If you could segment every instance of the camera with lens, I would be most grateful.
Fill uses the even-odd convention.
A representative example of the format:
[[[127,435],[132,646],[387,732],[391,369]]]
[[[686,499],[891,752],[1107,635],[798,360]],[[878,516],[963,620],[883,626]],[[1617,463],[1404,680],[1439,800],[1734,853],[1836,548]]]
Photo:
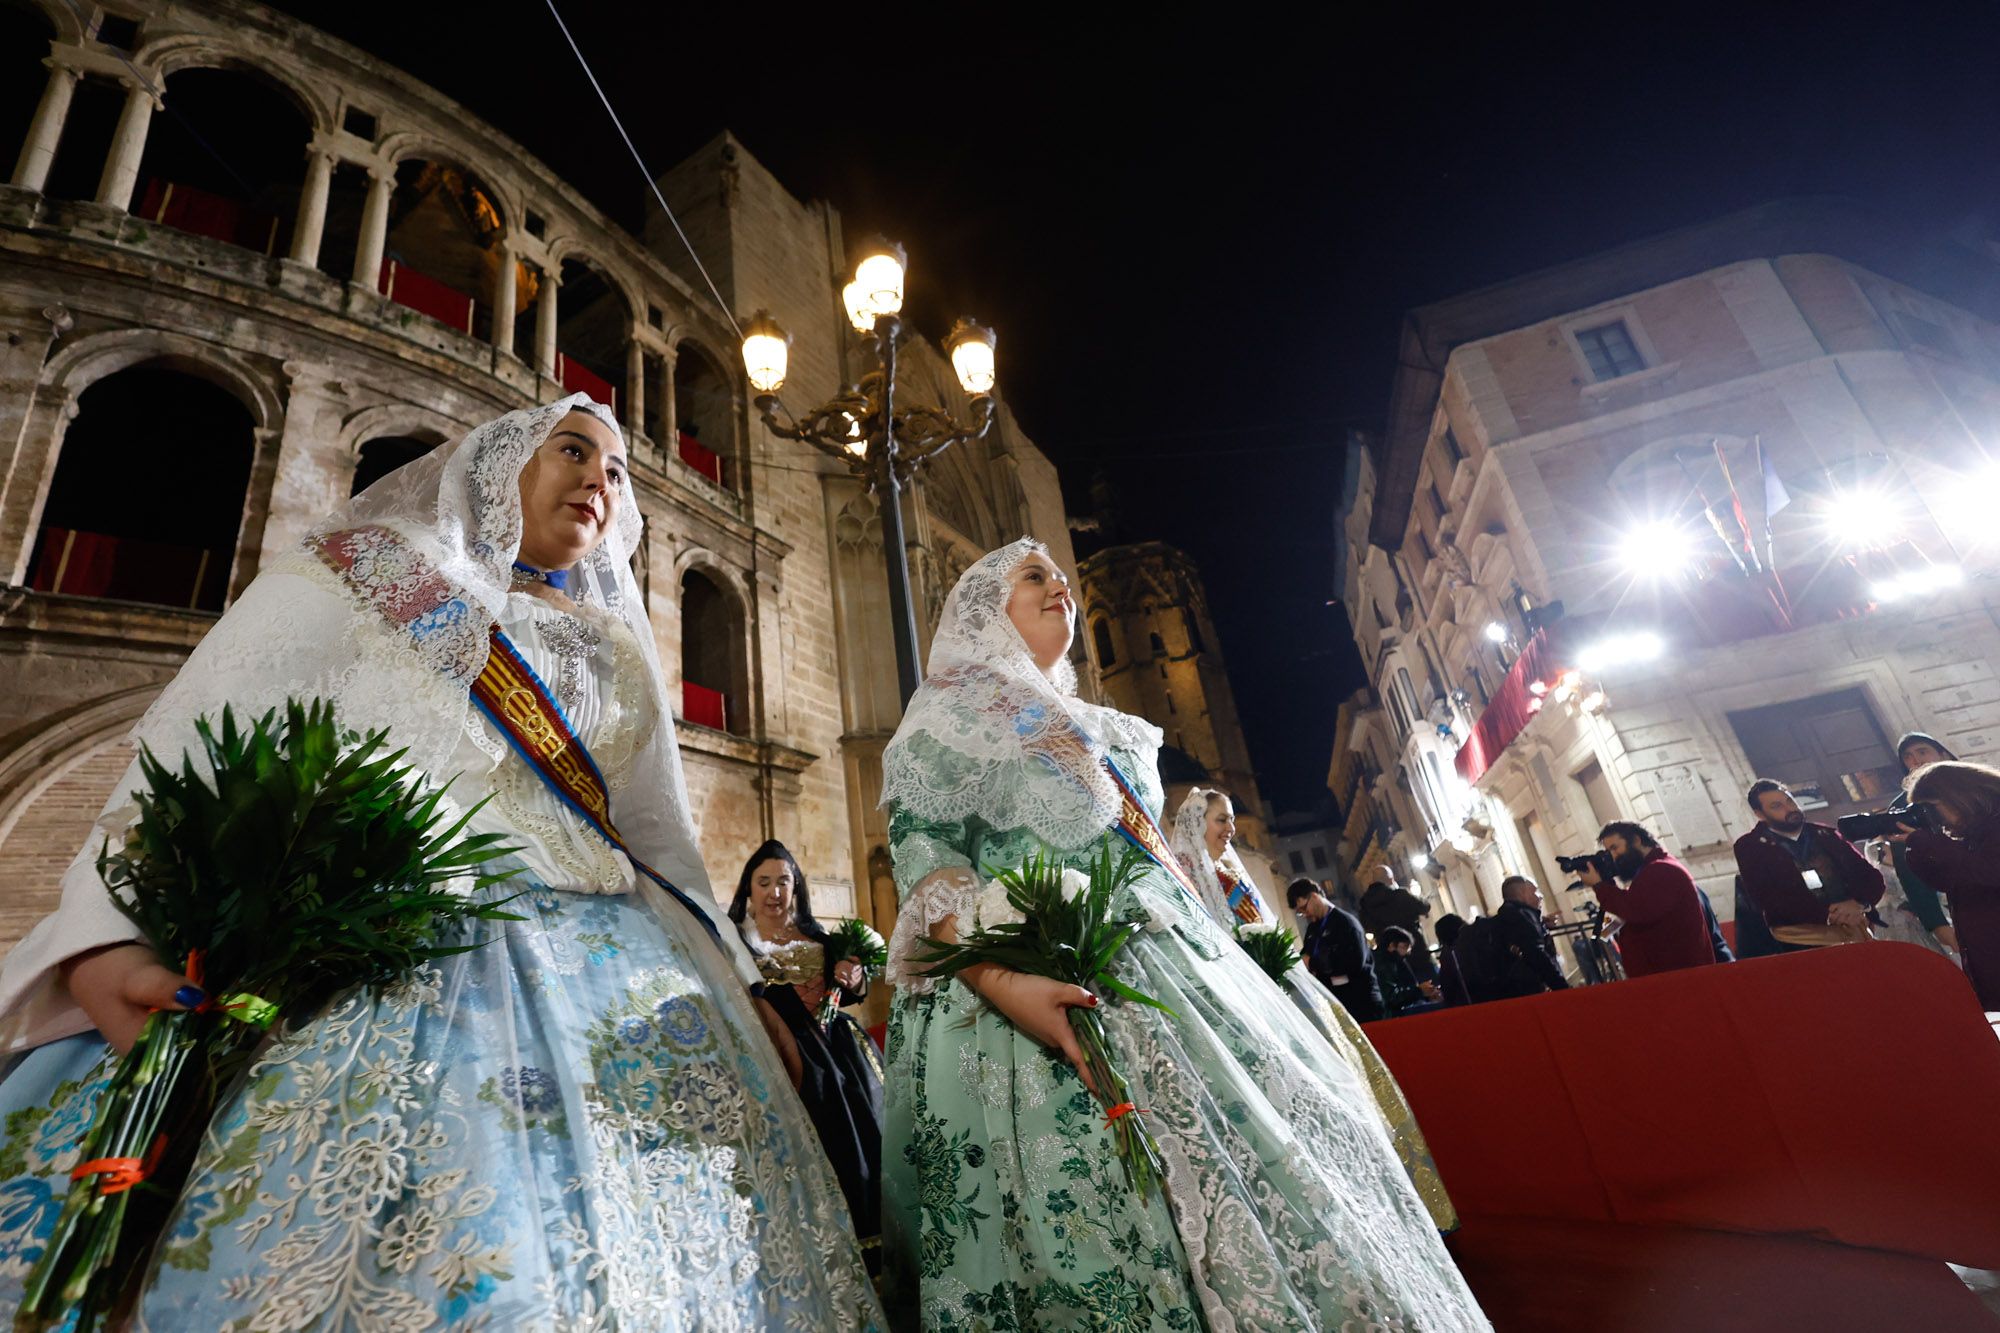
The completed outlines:
[[[1579,876],[1586,867],[1594,869],[1599,879],[1607,883],[1615,879],[1612,855],[1608,852],[1601,849],[1579,856],[1557,856],[1557,863],[1563,874]]]
[[[1907,832],[1913,829],[1936,829],[1941,826],[1933,804],[1921,801],[1904,809],[1857,813],[1840,817],[1835,824],[1841,837],[1852,843]]]

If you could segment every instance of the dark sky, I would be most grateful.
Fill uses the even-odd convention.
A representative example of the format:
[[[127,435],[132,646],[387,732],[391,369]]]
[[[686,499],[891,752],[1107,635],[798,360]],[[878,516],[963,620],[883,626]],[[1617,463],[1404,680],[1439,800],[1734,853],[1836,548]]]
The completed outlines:
[[[880,230],[910,247],[910,311],[933,337],[963,310],[1000,331],[1002,388],[1029,433],[1063,469],[1073,509],[1084,510],[1093,468],[1115,470],[1125,539],[1162,538],[1185,548],[1202,567],[1266,795],[1282,810],[1321,799],[1336,704],[1360,676],[1330,581],[1346,429],[1380,423],[1393,373],[1395,321],[1405,308],[1785,194],[1842,193],[1951,225],[1973,215],[2000,219],[2000,27],[1993,4],[1671,6],[1636,16],[1627,5],[1411,6],[1400,19],[1323,8],[1311,31],[1297,26],[1306,9],[1200,7],[1198,18],[1135,10],[842,6],[803,26],[782,8],[557,2],[653,169],[662,171],[727,126],[798,195],[832,200],[853,239]],[[343,2],[278,5],[421,77],[520,141],[615,218],[636,224],[643,184],[542,5]],[[963,11],[993,18],[977,35],[941,26]],[[866,96],[862,68],[884,75],[883,91]]]

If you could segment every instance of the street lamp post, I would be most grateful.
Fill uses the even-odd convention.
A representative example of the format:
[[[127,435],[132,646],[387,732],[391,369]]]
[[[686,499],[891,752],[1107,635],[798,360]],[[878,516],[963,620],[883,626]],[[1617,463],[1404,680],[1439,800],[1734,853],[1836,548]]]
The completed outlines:
[[[979,324],[961,319],[946,342],[960,385],[971,395],[974,420],[963,424],[941,409],[920,406],[900,407],[896,401],[897,340],[900,333],[905,257],[901,247],[878,239],[867,248],[842,296],[851,325],[874,343],[877,368],[827,402],[795,418],[784,411],[778,397],[787,370],[790,336],[763,310],[745,328],[743,348],[746,369],[764,425],[777,437],[804,441],[841,460],[879,496],[901,702],[906,706],[920,683],[916,629],[900,503],[903,485],[924,461],[952,445],[983,438],[995,420],[994,334]]]

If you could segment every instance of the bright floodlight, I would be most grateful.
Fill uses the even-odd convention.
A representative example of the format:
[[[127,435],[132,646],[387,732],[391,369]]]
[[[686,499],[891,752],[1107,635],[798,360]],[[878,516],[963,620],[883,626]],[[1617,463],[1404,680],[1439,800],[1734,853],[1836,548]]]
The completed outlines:
[[[865,247],[855,270],[855,281],[873,314],[879,316],[898,314],[903,304],[906,263],[906,254],[902,246],[878,237]]]
[[[1871,599],[1879,604],[1888,604],[1911,597],[1927,595],[1961,584],[1964,580],[1963,570],[1955,564],[1934,564],[1874,583],[1870,588]]]
[[[1494,621],[1487,624],[1484,629],[1484,635],[1487,640],[1496,644],[1504,643],[1507,637],[1507,628],[1502,622]]]
[[[1578,665],[1583,671],[1596,674],[1608,667],[1637,664],[1657,659],[1665,650],[1664,641],[1652,631],[1637,631],[1613,635],[1589,645],[1578,656]]]
[[[786,376],[791,338],[766,311],[759,310],[746,326],[742,349],[747,377],[754,388],[761,394],[774,394],[781,388]]]
[[[1895,497],[1883,490],[1871,485],[1829,491],[1821,501],[1819,521],[1824,531],[1847,546],[1864,548],[1889,544],[1900,528],[1900,506]]]
[[[1411,869],[1416,872],[1421,872],[1427,869],[1431,863],[1431,859],[1427,853],[1419,851],[1411,854],[1409,861]]]
[[[1638,524],[1629,534],[1619,556],[1620,562],[1630,574],[1640,577],[1663,578],[1683,572],[1695,562],[1697,545],[1687,526],[1673,519],[1651,519]]]

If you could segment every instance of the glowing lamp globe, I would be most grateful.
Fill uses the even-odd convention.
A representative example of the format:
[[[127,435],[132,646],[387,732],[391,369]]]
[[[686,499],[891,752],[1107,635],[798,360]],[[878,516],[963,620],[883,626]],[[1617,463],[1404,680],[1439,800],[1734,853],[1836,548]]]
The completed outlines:
[[[903,305],[906,262],[906,254],[899,244],[878,238],[866,247],[856,267],[854,285],[859,288],[859,299],[864,300],[874,316],[896,315]]]
[[[997,339],[991,330],[973,321],[960,318],[947,341],[952,363],[960,383],[966,392],[975,396],[989,394],[996,384],[995,351]]]
[[[747,378],[759,394],[775,394],[783,385],[787,371],[791,338],[767,312],[760,310],[746,326],[742,350]]]

